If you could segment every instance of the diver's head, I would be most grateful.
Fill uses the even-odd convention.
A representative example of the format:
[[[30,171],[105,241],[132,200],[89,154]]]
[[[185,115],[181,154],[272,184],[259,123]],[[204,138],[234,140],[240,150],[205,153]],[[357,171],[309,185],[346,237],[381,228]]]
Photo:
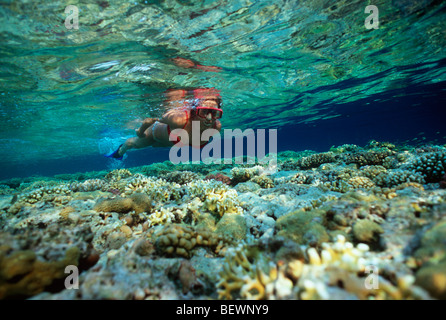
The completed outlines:
[[[205,126],[209,127],[213,125],[217,119],[221,118],[223,114],[223,111],[221,107],[221,98],[217,97],[208,98],[202,99],[196,99],[193,105],[193,113],[196,118],[202,122]]]

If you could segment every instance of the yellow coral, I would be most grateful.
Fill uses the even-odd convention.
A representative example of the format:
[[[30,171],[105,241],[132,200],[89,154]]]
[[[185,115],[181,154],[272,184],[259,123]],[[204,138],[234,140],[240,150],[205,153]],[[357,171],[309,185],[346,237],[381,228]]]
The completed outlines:
[[[275,264],[267,261],[253,248],[249,249],[244,246],[241,246],[228,252],[224,263],[222,272],[220,274],[220,280],[217,284],[217,291],[220,299],[233,299],[238,296],[244,299],[264,299],[266,296],[266,287],[277,279],[277,268]],[[274,291],[270,289],[268,291]]]
[[[118,181],[125,178],[132,176],[132,174],[129,170],[125,169],[115,169],[108,173],[105,177],[105,179],[111,180]]]
[[[335,243],[324,243],[320,255],[313,247],[307,250],[309,264],[304,264],[300,261],[294,261],[287,266],[287,273],[297,282],[296,285],[302,299],[329,299],[330,297],[326,288],[326,282],[330,285],[337,285],[340,281],[343,285],[344,290],[354,294],[361,299],[366,299],[371,296],[377,299],[400,299],[410,297],[415,298],[420,297],[419,292],[411,285],[410,276],[398,277],[396,284],[392,284],[381,276],[377,275],[379,285],[378,289],[368,289],[365,283],[367,278],[362,278],[357,275],[362,274],[367,275],[367,266],[379,267],[379,261],[371,258],[372,257],[368,254],[369,248],[366,244],[358,244],[355,248],[352,243],[346,242],[344,237],[339,235]]]
[[[175,219],[175,215],[170,211],[164,208],[160,208],[159,210],[155,210],[151,215],[150,214],[147,220],[147,226],[150,227],[156,225],[162,225],[168,223],[172,223]]]
[[[358,188],[369,189],[375,187],[375,183],[373,181],[366,177],[356,176],[358,177],[353,177],[348,180],[348,183],[354,188]]]
[[[147,177],[140,174],[137,174],[132,177],[130,181],[124,189],[124,194],[129,195],[138,192],[145,193],[151,197],[154,201],[159,202],[165,202],[171,200],[180,200],[182,197],[182,193],[183,187],[176,183],[170,183],[163,179],[158,179],[151,177]]]
[[[202,201],[204,202],[203,207],[212,213],[222,216],[225,212],[238,213],[242,213],[243,211],[239,204],[237,191],[228,187],[228,186],[219,181],[213,180],[205,180],[207,181],[198,180],[187,184],[186,186],[188,195],[192,198],[198,197]]]
[[[262,187],[263,188],[272,188],[274,187],[274,183],[271,178],[270,178],[265,175],[259,175],[250,180],[256,183]]]

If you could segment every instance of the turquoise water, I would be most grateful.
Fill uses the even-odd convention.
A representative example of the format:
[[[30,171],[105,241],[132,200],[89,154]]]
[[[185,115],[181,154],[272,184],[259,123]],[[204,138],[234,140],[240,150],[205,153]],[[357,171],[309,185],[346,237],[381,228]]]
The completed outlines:
[[[444,105],[445,61],[445,3],[441,1],[377,1],[373,3],[379,10],[379,28],[368,30],[364,24],[366,17],[364,1],[187,1],[76,1],[79,12],[79,30],[65,28],[67,1],[2,1],[0,8],[0,112],[0,151],[3,155],[0,165],[4,168],[3,177],[70,171],[73,164],[64,162],[76,158],[76,169],[106,167],[106,162],[98,156],[118,145],[127,137],[132,136],[140,121],[148,116],[161,116],[166,109],[163,92],[173,88],[215,87],[221,92],[225,114],[222,120],[223,128],[274,128],[279,130],[279,150],[326,149],[333,144],[366,142],[370,139],[444,143],[446,134],[438,119]],[[221,72],[206,72],[201,70],[180,68],[171,61],[176,57],[191,59],[203,65],[221,67]],[[140,164],[152,161],[149,153],[134,153],[128,161]],[[365,131],[360,130],[369,117],[382,120]],[[388,128],[398,118],[403,119],[400,128]],[[166,160],[165,153],[156,159]]]
[[[185,0],[147,1],[89,0],[71,1],[0,1],[0,299],[90,299],[181,300],[250,299],[294,300],[299,299],[446,299],[446,173],[446,101],[445,2],[440,0],[308,1],[189,1]],[[122,161],[103,157],[133,135],[145,117],[160,117],[173,106],[165,101],[172,89],[216,88],[222,96],[222,129],[277,129],[276,163],[171,164],[168,147],[131,150]],[[369,30],[365,11],[368,4],[377,6],[379,24]],[[78,29],[68,28],[77,23],[64,12],[69,4],[78,9]],[[165,314],[176,310],[161,305]],[[194,68],[184,67],[193,61]]]

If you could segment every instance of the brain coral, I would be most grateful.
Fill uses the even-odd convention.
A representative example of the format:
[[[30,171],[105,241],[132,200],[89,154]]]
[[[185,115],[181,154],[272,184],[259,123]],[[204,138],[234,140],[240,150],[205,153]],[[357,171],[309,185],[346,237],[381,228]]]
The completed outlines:
[[[151,201],[150,197],[145,194],[141,193],[134,193],[129,198],[117,197],[113,199],[103,199],[98,201],[93,210],[100,212],[109,212],[126,213],[131,211],[135,211],[135,213],[150,212],[152,207]]]
[[[216,254],[223,254],[226,245],[232,241],[226,237],[211,232],[201,228],[194,228],[190,226],[182,224],[168,224],[156,230],[152,230],[151,234],[151,238],[155,246],[158,253],[170,256],[174,255],[189,258],[192,254],[192,250],[197,246],[202,246],[211,248]]]

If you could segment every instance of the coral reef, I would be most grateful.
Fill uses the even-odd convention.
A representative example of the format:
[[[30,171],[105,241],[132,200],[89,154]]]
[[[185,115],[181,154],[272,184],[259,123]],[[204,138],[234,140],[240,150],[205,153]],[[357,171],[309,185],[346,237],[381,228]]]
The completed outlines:
[[[444,299],[446,248],[444,241],[446,210],[445,147],[428,145],[416,148],[372,141],[367,146],[343,145],[322,153],[288,151],[279,153],[277,170],[258,165],[242,164],[235,157],[232,164],[218,165],[214,164],[174,165],[168,162],[127,169],[8,180],[0,182],[0,298],[67,299],[388,299]],[[73,263],[81,270],[79,290],[64,290],[61,263]]]
[[[24,194],[19,197],[18,201],[33,204],[39,201],[53,201],[60,197],[66,196],[71,194],[71,190],[65,185],[49,187],[41,187],[39,188]]]
[[[437,264],[424,267],[419,270],[416,275],[416,284],[424,288],[435,298],[443,300],[446,299],[446,261]]]
[[[299,184],[310,184],[313,180],[314,176],[305,172],[300,172],[296,174],[289,180],[289,182]]]
[[[14,188],[13,190],[10,186],[1,184],[0,187],[0,195],[8,195],[14,192]]]
[[[427,296],[424,292],[417,287],[413,286],[414,280],[413,276],[399,276],[393,283],[385,278],[385,271],[378,274],[371,270],[375,268],[380,269],[384,269],[378,260],[374,260],[370,255],[368,246],[363,244],[358,244],[355,248],[351,242],[346,242],[344,236],[338,236],[334,244],[324,243],[320,254],[313,248],[307,249],[308,265],[299,260],[292,261],[288,266],[288,273],[293,280],[296,281],[294,291],[299,298],[304,299],[330,299],[331,295],[335,294],[340,286],[345,291],[352,294],[358,298],[365,299],[372,297],[375,299],[399,299],[416,298],[421,299]],[[373,277],[369,280],[367,276],[372,272]]]
[[[187,190],[187,195],[191,198],[198,197],[204,204],[205,209],[222,217],[225,212],[240,213],[244,211],[239,205],[237,197],[237,192],[233,189],[231,189],[226,185],[219,181],[213,180],[209,180],[205,181],[197,181],[186,184]]]

